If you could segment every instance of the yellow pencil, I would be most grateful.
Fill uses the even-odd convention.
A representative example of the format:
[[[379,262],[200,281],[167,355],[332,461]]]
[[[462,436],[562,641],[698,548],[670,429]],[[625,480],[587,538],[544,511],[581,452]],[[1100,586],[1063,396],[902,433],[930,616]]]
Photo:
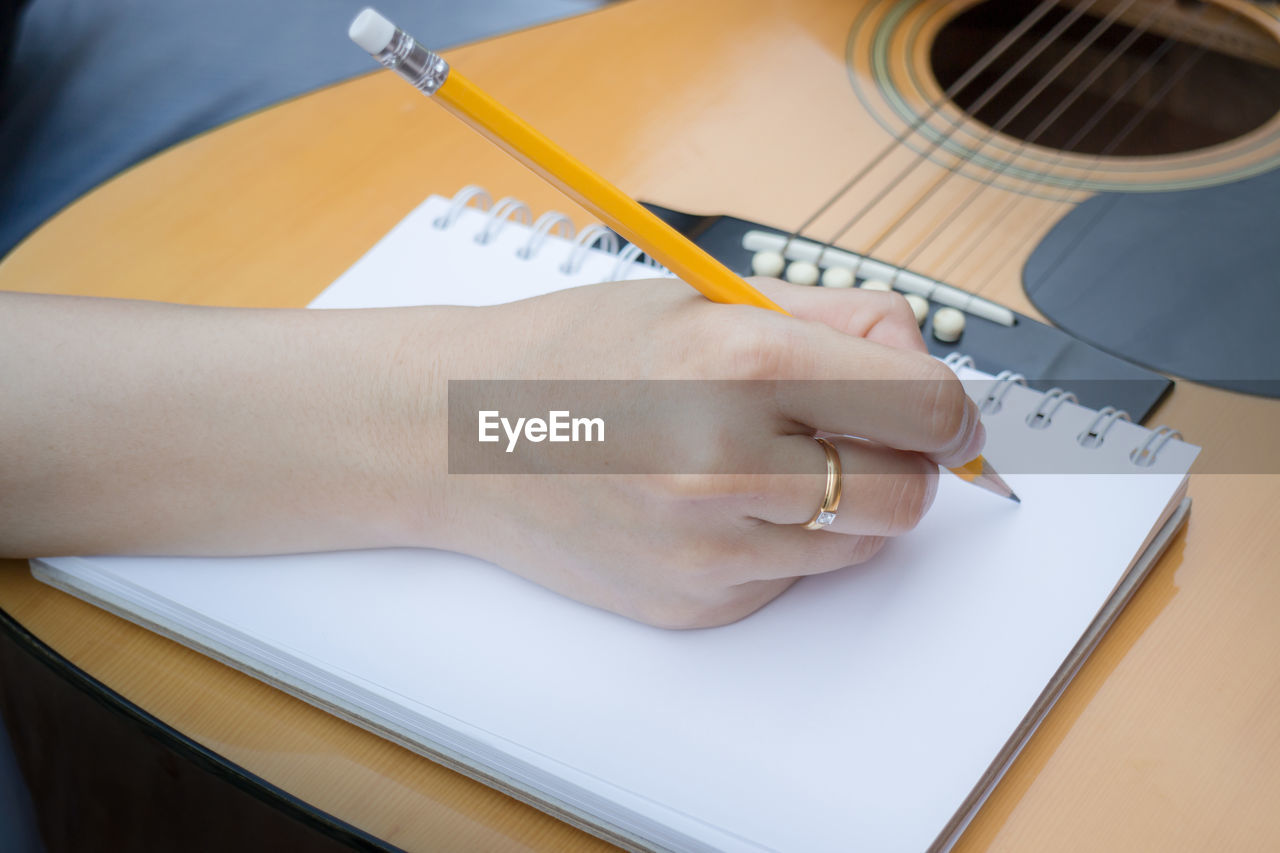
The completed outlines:
[[[558,189],[712,301],[755,306],[786,314],[786,311],[651,212],[487,95],[436,55],[371,8],[366,8],[353,20],[348,35],[383,65],[390,68]],[[1017,501],[1017,497],[981,456],[961,468],[950,469],[965,480]]]

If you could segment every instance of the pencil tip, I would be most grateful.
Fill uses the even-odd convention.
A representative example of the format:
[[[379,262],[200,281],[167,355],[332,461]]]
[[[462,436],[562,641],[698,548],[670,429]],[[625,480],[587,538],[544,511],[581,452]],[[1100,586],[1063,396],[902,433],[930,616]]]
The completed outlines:
[[[1021,503],[1020,499],[983,456],[979,456],[969,464],[949,469],[963,480],[1000,496],[1008,498],[1017,503]]]

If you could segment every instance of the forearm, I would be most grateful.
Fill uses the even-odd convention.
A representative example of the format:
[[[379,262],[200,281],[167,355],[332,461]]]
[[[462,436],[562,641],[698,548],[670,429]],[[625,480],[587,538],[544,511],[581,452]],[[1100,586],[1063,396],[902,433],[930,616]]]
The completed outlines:
[[[757,283],[792,315],[707,302],[673,279],[586,286],[487,309],[442,307],[357,311],[255,311],[0,293],[0,556],[88,553],[224,555],[396,546],[432,546],[480,556],[568,596],[659,625],[719,625],[757,609],[801,575],[829,571],[869,559],[887,539],[914,526],[933,500],[938,464],[962,464],[982,450],[979,413],[952,372],[927,355],[912,314],[899,295],[803,288],[760,279]],[[670,411],[624,382],[599,382],[590,413],[635,438],[608,446],[612,476],[557,476],[539,462],[530,476],[452,476],[448,475],[448,379],[708,380],[750,383],[721,408]],[[831,482],[832,448],[839,457],[846,497],[823,531],[807,529]],[[632,471],[669,472],[675,476],[629,476]],[[845,379],[843,389],[809,379]],[[818,430],[830,434],[825,447],[812,440]]]
[[[0,553],[17,556],[65,553],[236,554],[430,543],[444,467],[443,424],[443,379],[434,355],[445,350],[443,309],[352,312],[216,309],[134,302],[4,294],[0,303]]]

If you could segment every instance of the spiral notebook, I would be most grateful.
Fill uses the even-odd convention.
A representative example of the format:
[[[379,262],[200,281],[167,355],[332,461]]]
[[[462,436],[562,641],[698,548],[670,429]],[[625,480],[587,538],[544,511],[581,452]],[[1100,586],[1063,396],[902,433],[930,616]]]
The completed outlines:
[[[1024,499],[1020,507],[945,476],[926,520],[865,565],[802,580],[763,610],[732,626],[686,633],[654,629],[572,602],[471,557],[437,551],[391,550],[239,559],[67,558],[33,561],[36,577],[200,650],[355,723],[627,847],[664,850],[915,851],[950,847],[1187,516],[1186,474],[1198,450],[1167,430],[1147,430],[1113,412],[1084,409],[1063,389],[1044,394],[954,358],[953,365],[983,410],[989,437],[986,455]],[[315,301],[318,306],[496,302],[599,279],[653,275],[633,250],[594,244],[599,232],[574,237],[546,217],[533,224],[509,201],[481,210],[474,194],[426,201]]]

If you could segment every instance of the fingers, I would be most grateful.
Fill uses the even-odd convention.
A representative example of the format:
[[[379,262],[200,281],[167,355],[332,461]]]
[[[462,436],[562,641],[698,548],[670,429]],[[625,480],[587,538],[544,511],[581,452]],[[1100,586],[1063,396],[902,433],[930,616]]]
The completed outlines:
[[[859,536],[897,536],[913,528],[929,509],[936,494],[938,472],[937,465],[920,455],[846,438],[830,437],[839,454],[842,470],[842,494],[835,521],[826,531]],[[775,442],[778,470],[799,472],[812,471],[812,475],[800,473],[761,478],[755,491],[747,496],[743,503],[744,512],[751,517],[777,525],[803,525],[813,518],[822,502],[826,484],[826,452],[811,436],[796,435],[781,438]]]
[[[941,464],[952,466],[968,463],[980,453],[985,437],[977,409],[952,371],[924,352],[883,345],[853,334],[877,322],[861,314],[848,314],[844,332],[826,323],[779,316],[769,312],[753,312],[752,321],[720,339],[729,363],[751,366],[747,378],[777,380],[776,402],[781,413],[795,423],[797,432],[819,431],[863,437],[890,447],[924,453]],[[806,296],[782,289],[782,301],[812,312],[823,313],[816,304],[854,295],[838,292]]]
[[[899,293],[861,290],[837,290],[796,285],[773,278],[752,277],[750,282],[781,307],[797,318],[820,322],[844,334],[866,339],[883,345],[927,353],[926,348],[913,312],[903,296]]]
[[[977,457],[986,441],[977,406],[969,399],[958,379],[947,367],[927,356],[893,350],[830,332],[832,339],[822,340],[826,332],[807,336],[798,346],[810,350],[804,358],[832,364],[833,374],[847,376],[856,369],[860,374],[858,381],[779,381],[775,397],[780,412],[798,424],[797,432],[809,433],[815,430],[842,435],[854,435],[889,447],[923,453],[938,463],[951,466],[963,464]],[[815,366],[809,375],[823,375]]]
[[[864,563],[876,555],[888,541],[885,537],[852,535],[831,536],[797,527],[781,527],[763,524],[758,532],[759,540],[756,547],[757,557],[753,569],[755,580],[766,581],[821,574]]]
[[[889,538],[912,530],[931,506],[937,487],[937,466],[918,454],[901,451],[847,438],[828,438],[840,453],[843,489],[835,521],[823,530],[808,530],[802,526],[813,518],[823,501],[826,483],[826,452],[810,436],[789,436],[778,440],[790,470],[813,470],[819,474],[771,475],[752,480],[753,486],[741,495],[743,508],[758,523],[737,544],[742,559],[729,561],[747,573],[751,581],[771,581],[823,573],[862,563],[877,555]]]

